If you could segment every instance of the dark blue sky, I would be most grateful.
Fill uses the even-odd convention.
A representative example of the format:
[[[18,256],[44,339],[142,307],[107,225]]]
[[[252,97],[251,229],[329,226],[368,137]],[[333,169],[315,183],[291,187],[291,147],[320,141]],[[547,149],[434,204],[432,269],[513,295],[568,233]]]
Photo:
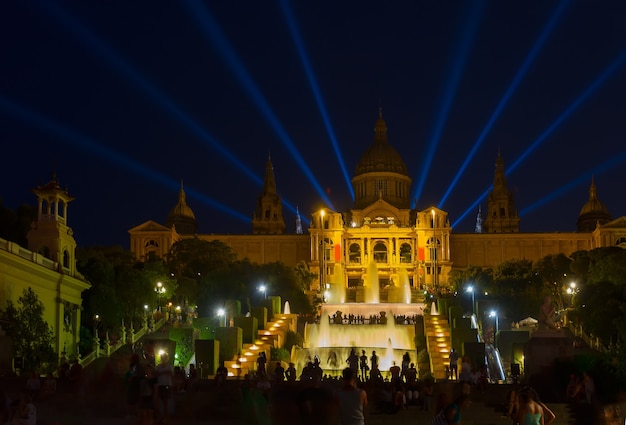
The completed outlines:
[[[573,231],[594,174],[599,196],[615,218],[626,214],[623,169],[626,162],[626,2],[491,1],[342,2],[248,1],[105,1],[8,1],[0,4],[0,137],[3,147],[3,182],[0,193],[6,207],[35,202],[31,189],[47,180],[53,167],[61,184],[75,197],[68,216],[79,245],[118,244],[128,247],[128,230],[149,219],[163,223],[176,202],[179,183],[182,178],[202,233],[250,233],[250,222],[269,152],[273,160],[278,190],[286,202],[285,215],[289,231],[294,232],[292,207],[298,206],[304,218],[327,201],[342,212],[352,205],[347,182],[366,147],[371,143],[379,106],[387,123],[389,141],[407,161],[419,210],[435,204],[448,211],[456,232],[473,232],[478,200],[492,183],[498,149],[510,170],[508,180],[521,214],[521,231]]]

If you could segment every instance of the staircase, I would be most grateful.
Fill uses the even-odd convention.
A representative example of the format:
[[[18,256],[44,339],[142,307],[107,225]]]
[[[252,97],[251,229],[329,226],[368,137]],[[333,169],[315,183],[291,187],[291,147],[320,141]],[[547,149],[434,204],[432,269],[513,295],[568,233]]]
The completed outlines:
[[[266,329],[259,329],[254,343],[243,343],[241,356],[237,355],[231,360],[223,362],[228,371],[228,376],[242,377],[247,374],[251,374],[257,370],[257,359],[260,352],[264,352],[267,360],[265,367],[268,375],[273,371],[274,365],[271,361],[271,348],[279,348],[284,345],[285,337],[288,330],[296,327],[292,322],[297,319],[287,317],[296,315],[279,315],[275,321],[266,322]]]
[[[448,378],[445,367],[449,366],[449,354],[451,349],[450,334],[450,329],[449,324],[445,316],[441,315],[424,314],[424,324],[427,348],[430,357],[431,373],[436,381],[446,380]]]

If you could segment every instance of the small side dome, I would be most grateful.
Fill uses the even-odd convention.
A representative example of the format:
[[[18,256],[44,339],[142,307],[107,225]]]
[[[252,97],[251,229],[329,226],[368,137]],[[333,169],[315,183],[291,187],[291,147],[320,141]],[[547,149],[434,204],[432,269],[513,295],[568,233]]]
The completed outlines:
[[[190,207],[186,203],[186,196],[184,191],[182,181],[179,193],[179,199],[177,204],[170,212],[167,219],[166,226],[170,228],[174,228],[180,234],[197,234],[197,223],[195,215]]]
[[[611,215],[605,205],[598,199],[596,186],[593,177],[592,180],[589,192],[589,199],[583,206],[580,212],[577,222],[577,228],[579,232],[590,232],[594,230],[598,224],[604,224],[612,220]]]

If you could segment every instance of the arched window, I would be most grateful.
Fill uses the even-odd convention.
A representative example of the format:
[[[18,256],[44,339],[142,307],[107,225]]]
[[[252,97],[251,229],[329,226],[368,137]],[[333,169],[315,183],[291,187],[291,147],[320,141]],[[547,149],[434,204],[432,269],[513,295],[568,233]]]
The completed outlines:
[[[412,261],[412,250],[410,244],[406,243],[403,243],[400,247],[400,262],[403,263],[411,263]]]
[[[349,260],[350,264],[360,264],[361,262],[361,248],[359,244],[355,243],[354,243],[350,245],[349,250]]]
[[[615,244],[619,246],[626,246],[626,237],[619,237],[616,241],[616,243]]]
[[[385,244],[381,242],[377,242],[373,249],[374,261],[377,263],[387,263],[387,248]]]

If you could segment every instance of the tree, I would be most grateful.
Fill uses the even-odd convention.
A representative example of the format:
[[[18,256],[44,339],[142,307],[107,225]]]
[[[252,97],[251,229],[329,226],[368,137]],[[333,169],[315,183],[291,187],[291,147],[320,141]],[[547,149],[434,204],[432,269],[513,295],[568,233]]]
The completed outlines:
[[[494,294],[509,295],[516,295],[523,294],[529,296],[536,295],[540,290],[542,283],[534,271],[530,260],[510,260],[502,263],[494,269],[494,279],[495,283],[494,290]]]
[[[30,287],[23,291],[22,296],[18,298],[16,307],[11,300],[7,300],[7,305],[5,310],[0,311],[0,319],[5,323],[4,327],[7,334],[13,340],[15,355],[23,358],[24,366],[23,372],[33,371],[39,373],[55,370],[58,362],[58,357],[53,348],[53,338],[52,327],[43,319],[44,305]]]
[[[552,296],[559,306],[559,309],[563,309],[563,295],[567,285],[575,279],[575,274],[571,273],[571,268],[572,260],[562,253],[554,255],[549,255],[541,259],[534,264],[534,270],[537,276],[539,276],[543,282],[543,286]]]
[[[608,281],[621,286],[626,286],[626,250],[622,248],[613,246],[614,247],[599,248],[589,251],[590,263],[589,272],[587,278],[587,282],[591,284],[597,282]]]
[[[84,316],[93,322],[82,322],[86,326],[94,330],[96,323],[103,329],[114,333],[118,331],[124,320],[125,325],[139,324],[144,313],[144,306],[148,305],[151,309],[156,308],[158,295],[154,289],[158,282],[162,282],[168,296],[173,296],[177,289],[176,280],[172,278],[161,260],[145,262],[137,262],[131,254],[120,246],[110,247],[93,247],[77,250],[77,268],[93,286],[83,293]],[[97,314],[99,318],[97,322],[93,319]]]
[[[485,269],[481,267],[475,266],[469,266],[468,268],[463,270],[453,269],[450,274],[449,279],[449,284],[450,282],[452,292],[462,292],[470,285],[474,286],[476,290],[483,292],[494,292],[494,284],[492,275],[493,271],[489,268]]]
[[[210,272],[222,269],[227,268],[236,260],[236,256],[230,247],[219,240],[211,241],[206,241],[195,237],[181,240],[173,244],[169,251],[166,255],[165,259],[170,271],[177,276],[184,276],[189,278],[196,279]]]

